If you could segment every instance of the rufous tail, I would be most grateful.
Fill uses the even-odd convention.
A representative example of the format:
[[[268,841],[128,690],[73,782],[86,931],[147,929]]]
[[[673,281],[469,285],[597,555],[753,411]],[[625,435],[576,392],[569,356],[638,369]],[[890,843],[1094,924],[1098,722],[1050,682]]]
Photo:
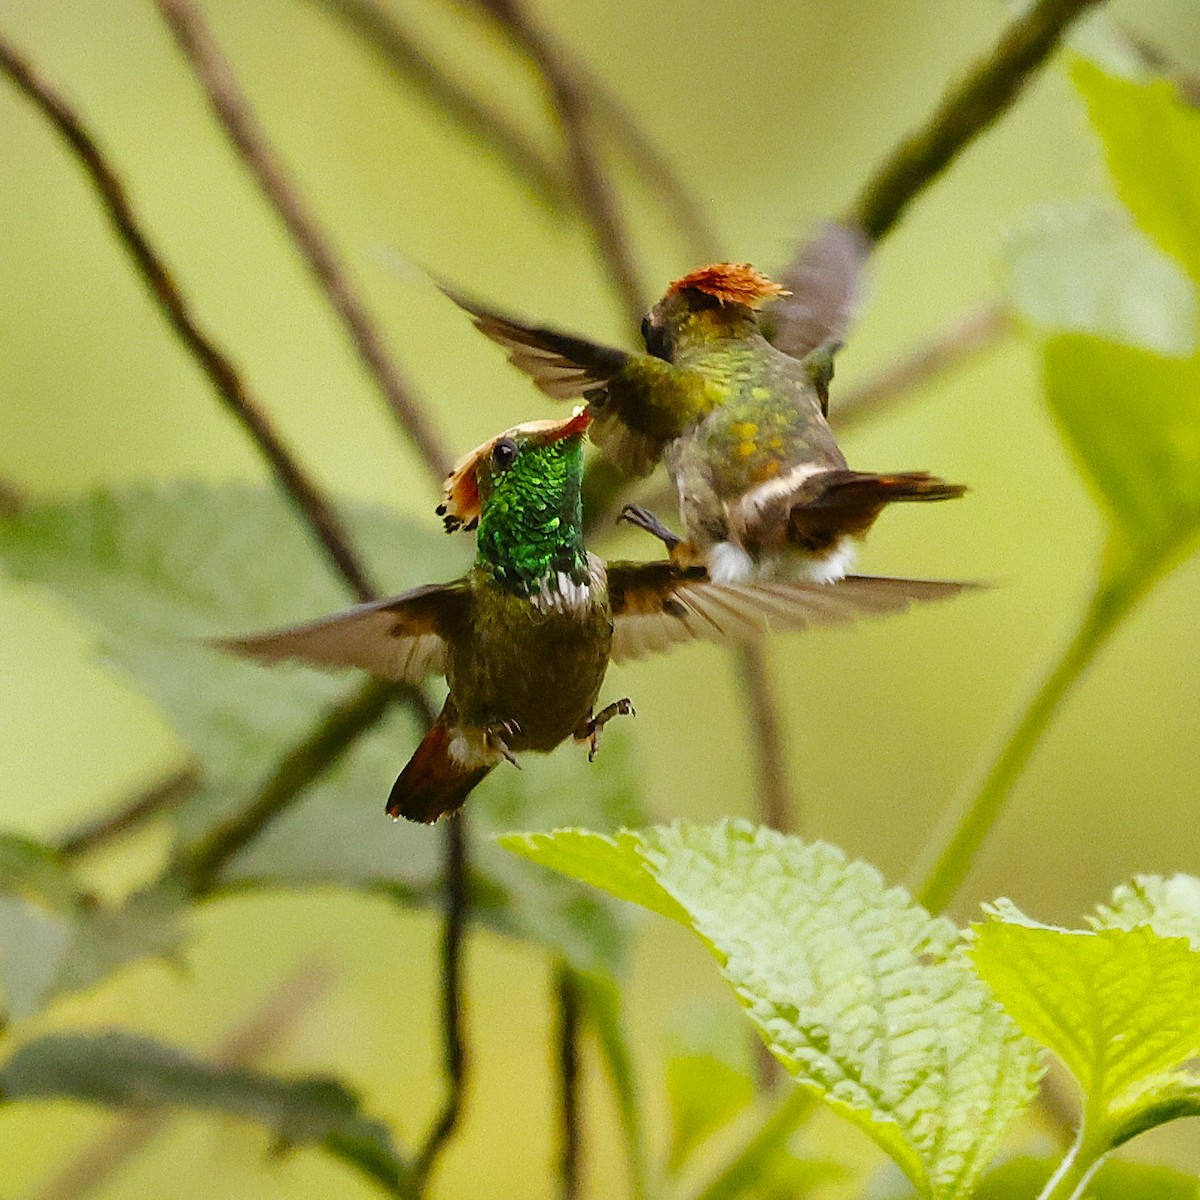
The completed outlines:
[[[789,514],[789,531],[792,544],[817,551],[828,548],[843,536],[863,536],[887,504],[898,502],[937,501],[959,498],[966,490],[965,486],[950,483],[924,472],[877,474],[844,469],[824,472],[807,480],[798,493]]]
[[[463,762],[450,754],[451,731],[442,717],[429,730],[394,784],[387,803],[387,813],[394,818],[403,817],[412,821],[429,824],[460,807],[468,795],[494,767],[494,762],[473,765],[469,762]]]

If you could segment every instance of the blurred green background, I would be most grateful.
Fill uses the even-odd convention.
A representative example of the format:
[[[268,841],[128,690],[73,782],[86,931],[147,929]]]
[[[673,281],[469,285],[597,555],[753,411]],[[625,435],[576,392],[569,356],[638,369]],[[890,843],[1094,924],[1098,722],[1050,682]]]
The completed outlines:
[[[849,462],[865,469],[928,469],[972,488],[963,503],[888,513],[860,561],[864,570],[987,579],[995,590],[890,622],[773,641],[770,653],[804,828],[902,880],[947,802],[972,776],[1085,603],[1102,543],[1101,516],[1060,444],[1040,398],[1035,354],[1015,338],[845,438]],[[309,0],[208,0],[203,8],[277,146],[348,262],[389,340],[456,453],[548,406],[446,300],[387,264],[396,251],[511,309],[611,340],[628,341],[586,233],[532,203],[526,190],[421,96],[401,86]],[[771,270],[820,218],[843,209],[875,162],[927,113],[947,81],[993,42],[1009,11],[981,0],[761,0],[760,4],[552,0],[539,15],[618,92],[693,189],[732,255]],[[228,346],[298,452],[328,487],[433,520],[434,495],[271,213],[230,152],[150,3],[0,0],[0,25],[82,109],[129,183],[131,195],[205,324]],[[262,466],[145,296],[76,167],[28,104],[5,85],[0,101],[0,476],[35,500],[153,479],[261,480]],[[1167,577],[1123,628],[1063,709],[958,900],[957,917],[1002,893],[1042,919],[1070,923],[1134,871],[1200,871],[1200,623],[1200,560]],[[373,900],[329,893],[222,901],[199,910],[183,969],[144,964],[55,1009],[52,1024],[93,1027],[113,1022],[207,1048],[289,968],[315,955],[336,965],[338,982],[270,1063],[283,1069],[339,1069],[413,1142],[440,1096],[435,1018],[436,920]],[[1112,195],[1081,105],[1056,67],[924,197],[877,255],[862,320],[841,360],[833,398],[999,288],[1002,239],[1042,203]],[[37,836],[60,831],[145,785],[179,762],[179,745],[148,704],[94,661],[91,636],[60,602],[0,580],[0,822]],[[439,1194],[534,1198],[551,1194],[553,1141],[546,967],[538,952],[479,933],[469,945],[470,1028],[476,1067],[465,1128],[440,1174]],[[611,673],[609,691],[634,697],[648,808],[659,819],[753,813],[753,777],[743,705],[727,653],[700,646]],[[265,1135],[211,1121],[182,1119],[101,1191],[102,1196],[368,1196],[368,1187],[310,1151],[268,1163]],[[537,84],[490,28],[435,0],[392,3],[441,58],[555,147]],[[659,1095],[657,1056],[673,1013],[697,994],[722,994],[707,957],[679,931],[648,920],[640,939],[630,1003],[649,1098]],[[24,1195],[113,1118],[63,1105],[0,1111],[0,1195]],[[1200,63],[1200,20],[1194,0],[1129,0],[1113,10],[1183,62]],[[648,196],[629,186],[622,195],[652,289],[693,266]],[[610,1099],[589,1069],[589,1172],[595,1195],[616,1195],[622,1175]],[[1193,1121],[1135,1147],[1184,1167],[1200,1167]],[[163,847],[145,838],[118,857],[104,880],[118,889],[145,875]],[[645,540],[609,534],[604,551],[648,554]]]

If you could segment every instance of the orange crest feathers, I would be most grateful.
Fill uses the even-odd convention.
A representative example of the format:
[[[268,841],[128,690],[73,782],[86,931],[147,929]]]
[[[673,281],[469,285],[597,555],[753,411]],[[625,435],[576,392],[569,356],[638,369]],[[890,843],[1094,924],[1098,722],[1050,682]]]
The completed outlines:
[[[488,461],[496,444],[503,439],[515,436],[532,439],[545,445],[585,431],[592,420],[589,408],[581,407],[568,418],[535,420],[517,425],[491,438],[462,457],[443,483],[444,498],[435,511],[442,517],[447,532],[470,531],[478,525],[482,504],[478,483],[480,466]]]
[[[766,300],[790,294],[786,289],[746,263],[718,263],[701,268],[671,283],[666,293],[668,297],[687,289],[692,289],[713,297],[720,303],[735,303],[756,309]]]

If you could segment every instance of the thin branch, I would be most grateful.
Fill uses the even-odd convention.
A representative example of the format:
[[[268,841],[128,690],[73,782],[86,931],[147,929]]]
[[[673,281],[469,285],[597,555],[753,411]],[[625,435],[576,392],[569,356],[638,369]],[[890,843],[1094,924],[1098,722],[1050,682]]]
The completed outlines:
[[[631,256],[615,194],[602,165],[598,148],[594,145],[592,108],[560,51],[530,17],[519,0],[476,0],[480,7],[502,27],[525,54],[544,81],[563,134],[575,197],[592,232],[603,264],[624,307],[626,322],[636,330],[647,307],[646,293]]]
[[[462,961],[468,911],[466,817],[461,810],[445,823],[445,862],[443,875],[446,907],[441,949],[441,994],[444,1068],[448,1090],[444,1105],[414,1163],[414,1175],[422,1188],[442,1151],[456,1130],[462,1112],[468,1067]]]
[[[559,165],[550,159],[505,113],[485,103],[436,66],[398,18],[374,0],[311,0],[366,45],[397,78],[411,85],[450,120],[455,122],[477,143],[493,151],[538,200],[559,212],[567,205],[566,189]]]
[[[190,763],[164,777],[114,810],[64,836],[59,840],[58,847],[63,860],[76,859],[95,852],[142,828],[148,821],[173,811],[197,792],[202,781],[198,764]]]
[[[27,60],[0,37],[0,70],[28,97],[55,128],[85,168],[118,237],[178,337],[200,365],[229,410],[246,429],[269,464],[279,484],[292,499],[337,570],[360,599],[370,599],[374,592],[340,521],[281,440],[268,417],[250,393],[233,362],[197,322],[158,252],[153,248],[132,209],[122,182],[103,156],[93,136],[70,106],[36,73]]]
[[[831,407],[831,418],[839,432],[874,417],[884,410],[907,398],[920,387],[952,371],[997,344],[1015,331],[1016,327],[1009,313],[999,303],[988,303],[960,318],[861,384],[837,394]]]
[[[10,518],[19,514],[24,507],[25,502],[23,496],[19,490],[10,484],[0,481],[0,518]]]
[[[597,118],[604,121],[616,141],[647,187],[658,195],[661,206],[686,240],[689,260],[695,266],[718,260],[720,240],[713,224],[692,192],[683,182],[635,118],[606,84],[593,73],[581,59],[572,56],[567,63],[567,69],[588,92]]]
[[[555,1003],[558,1019],[556,1035],[559,1088],[560,1141],[559,1160],[560,1200],[576,1200],[580,1192],[582,1156],[582,1122],[580,1084],[580,1046],[583,1018],[583,1001],[574,974],[568,964],[559,962],[554,970]]]
[[[226,1068],[241,1067],[262,1059],[282,1042],[328,993],[334,981],[331,971],[320,962],[310,962],[288,976],[213,1049],[213,1063]],[[123,1117],[74,1157],[34,1194],[32,1200],[78,1200],[96,1191],[169,1124],[174,1116],[167,1108]]]
[[[948,91],[924,128],[902,142],[868,181],[844,219],[859,225],[872,240],[879,241],[895,226],[910,203],[979,135],[1009,108],[1032,77],[1060,43],[1070,23],[1103,0],[1037,0],[1009,26],[990,55],[976,64],[958,84]]]
[[[156,0],[157,6],[205,92],[217,118],[255,180],[284,223],[309,268],[347,330],[358,355],[425,464],[436,488],[453,465],[450,455],[421,406],[414,399],[330,243],[306,205],[270,143],[198,9],[188,0]]]
[[[399,693],[395,684],[373,679],[329,711],[323,720],[280,759],[266,783],[251,801],[183,852],[171,870],[195,896],[212,891],[224,866],[286,810],[301,793],[336,763],[360,735],[376,724]]]
[[[762,643],[749,641],[737,645],[734,654],[739,680],[749,707],[748,716],[759,778],[757,810],[761,823],[783,832],[795,832],[800,824],[796,802],[791,790],[783,745],[782,725]]]

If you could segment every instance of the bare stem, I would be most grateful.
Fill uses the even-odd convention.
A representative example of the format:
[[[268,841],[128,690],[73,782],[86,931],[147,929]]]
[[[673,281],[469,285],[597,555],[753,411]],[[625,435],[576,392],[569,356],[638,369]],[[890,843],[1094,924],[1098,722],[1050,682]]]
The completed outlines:
[[[416,402],[328,239],[306,205],[268,139],[197,7],[188,0],[156,0],[157,6],[205,92],[217,118],[255,180],[284,223],[308,267],[347,330],[358,355],[425,464],[436,488],[449,471],[453,461],[421,406]]]
[[[160,254],[152,246],[132,208],[121,180],[102,154],[95,139],[72,108],[63,100],[7,42],[0,38],[0,72],[7,76],[53,125],[86,170],[117,235],[175,333],[206,374],[227,407],[254,440],[284,491],[290,496],[339,573],[361,600],[373,597],[373,589],[338,517],[283,443],[268,417],[252,396],[230,358],[198,324],[187,301],[174,282]]]
[[[479,99],[433,63],[399,18],[375,0],[311,0],[318,7],[327,11],[377,56],[395,77],[410,84],[479,144],[493,151],[538,200],[559,211],[566,206],[566,191],[560,168],[503,112]]]
[[[0,518],[9,518],[18,515],[24,507],[24,498],[19,490],[9,483],[0,481]]]
[[[463,953],[469,905],[467,875],[467,819],[461,810],[446,821],[444,828],[445,848],[444,870],[445,908],[441,950],[441,982],[443,1054],[447,1093],[443,1108],[415,1160],[414,1174],[422,1188],[429,1177],[437,1159],[455,1131],[461,1116],[468,1070],[463,977]]]
[[[839,432],[872,418],[910,396],[920,387],[954,370],[994,346],[1015,331],[1014,322],[1006,310],[996,303],[988,303],[967,314],[910,351],[858,386],[841,392],[831,409],[831,417]]]
[[[173,870],[195,896],[212,891],[224,866],[286,810],[297,797],[336,762],[360,735],[377,723],[399,692],[395,684],[373,679],[328,712],[324,719],[279,760],[268,780],[254,798],[183,853]]]
[[[76,859],[100,850],[143,827],[148,821],[172,811],[194,795],[202,782],[199,764],[190,763],[161,779],[114,810],[64,836],[58,843],[60,854],[66,860]]]
[[[558,1017],[557,1031],[560,1129],[559,1174],[561,1200],[576,1200],[580,1191],[582,1155],[582,1131],[580,1086],[580,1041],[582,1030],[583,1005],[578,985],[569,966],[559,962],[554,971],[555,1000]]]
[[[480,7],[496,21],[522,50],[543,79],[562,130],[575,197],[593,233],[600,257],[622,302],[628,325],[636,330],[647,308],[647,296],[634,264],[613,189],[602,164],[599,150],[593,140],[593,120],[588,97],[581,91],[565,57],[529,16],[520,0],[476,0]]]
[[[873,240],[878,241],[894,227],[910,203],[979,135],[1009,108],[1032,77],[1060,43],[1070,23],[1103,0],[1036,0],[1009,26],[989,56],[979,62],[948,92],[923,128],[902,142],[867,182],[844,219],[858,225]]]
[[[789,783],[780,717],[763,648],[760,642],[744,642],[735,648],[735,660],[742,689],[749,706],[749,719],[759,775],[759,794],[758,811],[763,824],[783,832],[795,832],[800,824],[796,803]]]

